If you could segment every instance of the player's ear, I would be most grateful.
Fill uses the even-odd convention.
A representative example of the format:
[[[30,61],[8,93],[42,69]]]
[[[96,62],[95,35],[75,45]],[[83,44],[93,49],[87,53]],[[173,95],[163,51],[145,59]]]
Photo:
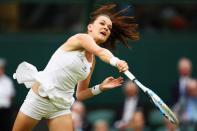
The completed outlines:
[[[88,30],[88,32],[92,32],[92,24],[88,24],[87,28]]]

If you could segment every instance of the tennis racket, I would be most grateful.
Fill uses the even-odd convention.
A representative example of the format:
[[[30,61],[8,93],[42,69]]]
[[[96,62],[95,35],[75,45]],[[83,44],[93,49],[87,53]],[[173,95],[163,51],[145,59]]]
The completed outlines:
[[[132,73],[128,71],[125,71],[124,74],[138,86],[152,101],[155,105],[162,113],[171,123],[178,125],[179,121],[178,123],[178,120],[174,114],[171,110],[163,101],[159,96],[150,89],[146,87],[138,81]]]

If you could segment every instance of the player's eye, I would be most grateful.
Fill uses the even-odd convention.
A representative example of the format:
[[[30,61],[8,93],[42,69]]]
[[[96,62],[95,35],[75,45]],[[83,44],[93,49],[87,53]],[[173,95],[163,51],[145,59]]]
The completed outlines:
[[[105,23],[104,22],[100,22],[101,25],[105,25]]]
[[[111,26],[108,26],[108,28],[111,32],[112,29]]]

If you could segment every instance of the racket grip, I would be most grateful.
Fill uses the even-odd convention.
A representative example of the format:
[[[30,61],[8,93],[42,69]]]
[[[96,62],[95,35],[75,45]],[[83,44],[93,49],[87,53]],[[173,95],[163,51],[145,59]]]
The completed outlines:
[[[129,79],[133,81],[135,78],[135,76],[128,70],[124,72],[124,73]]]

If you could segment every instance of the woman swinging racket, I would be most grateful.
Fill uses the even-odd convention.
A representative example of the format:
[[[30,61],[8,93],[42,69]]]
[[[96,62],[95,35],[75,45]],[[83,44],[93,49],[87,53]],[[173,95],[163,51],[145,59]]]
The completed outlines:
[[[76,96],[77,100],[84,100],[92,97],[104,91],[118,87],[123,83],[123,79],[121,77],[117,78],[110,77],[106,78],[103,82],[88,89],[91,77],[95,64],[95,55],[102,60],[102,61],[118,68],[119,72],[123,72],[128,70],[128,66],[126,62],[115,57],[108,49],[115,48],[115,43],[118,41],[127,46],[127,39],[138,40],[139,36],[136,30],[137,26],[135,23],[129,21],[131,17],[121,15],[121,13],[127,11],[127,9],[117,12],[113,12],[116,5],[112,4],[102,6],[92,13],[90,21],[87,27],[87,33],[80,33],[72,36],[62,45],[58,48],[52,56],[46,67],[43,71],[38,72],[34,66],[28,63],[24,62],[19,65],[14,76],[19,83],[24,83],[26,86],[31,88],[27,95],[25,100],[21,107],[14,124],[13,131],[31,131],[42,118],[46,118],[48,121],[48,126],[50,131],[74,131],[73,127],[70,109],[74,100],[73,96],[76,84],[77,85]]]

